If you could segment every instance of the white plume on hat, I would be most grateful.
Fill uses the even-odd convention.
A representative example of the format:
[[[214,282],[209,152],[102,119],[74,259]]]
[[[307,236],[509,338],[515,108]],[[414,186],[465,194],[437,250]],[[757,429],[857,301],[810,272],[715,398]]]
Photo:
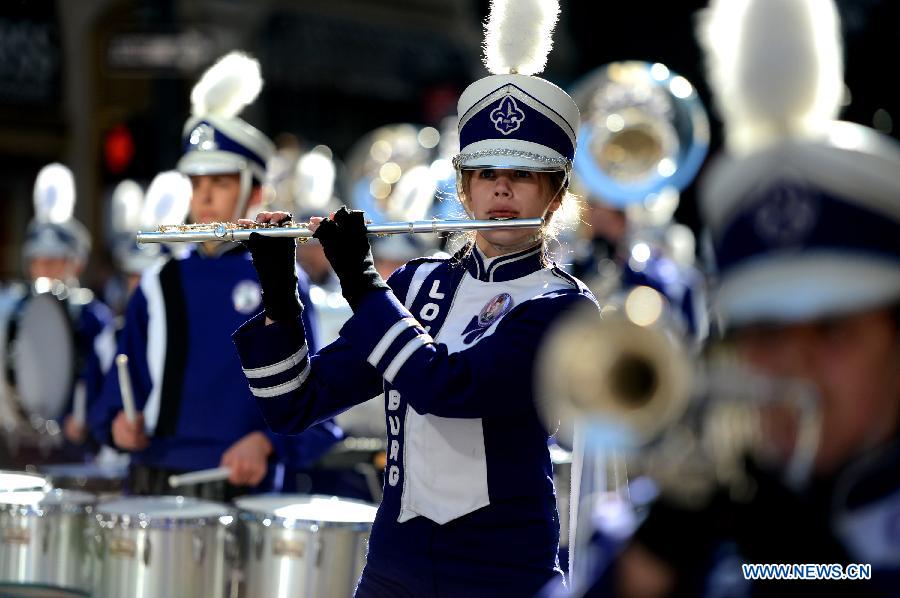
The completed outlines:
[[[152,230],[156,227],[163,224],[182,224],[187,217],[192,193],[191,183],[186,176],[174,170],[161,172],[155,176],[147,190],[139,221],[142,230]]]
[[[484,60],[485,65],[491,74],[503,74],[516,73],[524,75],[533,75],[542,72],[546,64],[548,54],[552,48],[552,34],[560,13],[559,0],[491,0],[489,17],[485,27]]]
[[[197,116],[215,116],[229,118],[236,116],[248,105],[254,101],[261,91],[263,83],[259,61],[243,53],[235,51],[223,56],[204,73],[191,92],[192,115]]]
[[[786,137],[821,137],[838,114],[843,94],[843,64],[838,15],[832,0],[712,0],[709,7],[700,14],[698,36],[707,56],[708,78],[726,127],[726,141],[731,152],[744,153],[755,151]]]
[[[35,221],[45,223],[61,223],[72,219],[76,199],[74,178],[70,169],[62,164],[58,163],[51,163],[42,168],[36,179],[33,191],[33,198],[35,213]]]
[[[132,234],[139,230],[139,220],[144,198],[144,192],[138,183],[130,179],[125,179],[117,184],[113,191],[111,201],[111,221],[113,230],[117,234]]]

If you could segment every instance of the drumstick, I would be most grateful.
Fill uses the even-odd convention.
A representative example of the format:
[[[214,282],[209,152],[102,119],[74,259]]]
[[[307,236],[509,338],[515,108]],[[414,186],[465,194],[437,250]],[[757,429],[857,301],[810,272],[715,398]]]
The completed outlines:
[[[126,417],[129,423],[134,423],[136,419],[136,412],[132,390],[132,386],[128,369],[128,356],[124,354],[118,354],[115,361],[117,366],[119,386]]]
[[[171,475],[168,480],[171,487],[176,488],[180,486],[225,480],[230,476],[231,470],[229,467],[220,467],[196,471],[178,475]]]
[[[73,406],[72,416],[75,422],[80,426],[84,426],[86,422],[86,386],[84,380],[79,380],[76,384],[74,389]]]

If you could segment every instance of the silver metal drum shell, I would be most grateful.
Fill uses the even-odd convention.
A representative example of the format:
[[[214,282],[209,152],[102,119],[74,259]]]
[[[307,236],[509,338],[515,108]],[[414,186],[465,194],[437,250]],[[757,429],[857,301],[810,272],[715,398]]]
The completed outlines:
[[[368,538],[371,524],[309,525],[286,527],[274,521],[266,527],[258,517],[245,517],[242,512],[241,546],[244,569],[241,596],[248,598],[279,595],[348,598],[352,596],[357,581],[365,564]]]
[[[89,528],[92,505],[81,493],[74,493],[72,502],[65,502],[66,491],[57,491],[51,493],[53,501],[48,504],[0,504],[0,580],[24,583],[43,583],[51,585],[82,590],[91,590],[93,561],[88,554],[89,541],[86,532]]]
[[[94,591],[95,598],[118,598],[124,596],[141,596],[147,598],[223,598],[226,594],[229,564],[226,559],[226,547],[229,541],[229,518],[225,517],[208,520],[168,521],[172,525],[164,526],[158,520],[145,527],[133,520],[116,522],[97,517],[94,528],[93,552],[97,567]]]

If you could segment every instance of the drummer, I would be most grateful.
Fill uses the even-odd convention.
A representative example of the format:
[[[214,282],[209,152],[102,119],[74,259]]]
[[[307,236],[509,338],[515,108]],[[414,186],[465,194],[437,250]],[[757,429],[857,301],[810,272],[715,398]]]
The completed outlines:
[[[270,425],[286,434],[300,432],[315,422],[383,393],[389,442],[384,496],[371,533],[367,563],[356,591],[356,596],[532,596],[546,583],[563,584],[557,558],[559,526],[547,440],[549,435],[537,415],[532,384],[537,346],[554,321],[572,309],[597,309],[587,287],[547,261],[547,228],[483,230],[450,259],[413,259],[385,281],[375,270],[362,213],[340,209],[332,218],[310,222],[340,280],[342,291],[354,313],[334,343],[307,358],[308,335],[300,319],[302,309],[293,290],[292,241],[252,235],[249,242],[263,288],[265,310],[234,335],[247,378]],[[542,4],[548,14],[530,14],[526,3],[507,2],[505,23],[492,11],[487,61],[495,74],[470,84],[459,100],[461,152],[456,158],[459,194],[466,211],[475,219],[542,218],[552,226],[555,213],[568,201],[568,181],[580,116],[574,101],[556,85],[530,74],[542,70],[559,7]],[[280,221],[285,214],[261,213],[260,221]],[[540,31],[540,39],[528,39],[527,31]],[[519,43],[498,44],[503,37]]]
[[[113,316],[108,307],[94,296],[90,290],[82,288],[79,279],[85,268],[91,248],[91,240],[88,231],[73,215],[75,203],[75,185],[71,171],[62,164],[55,163],[43,167],[36,180],[34,191],[35,216],[27,228],[22,252],[24,265],[29,280],[34,283],[39,279],[59,280],[68,287],[68,307],[76,333],[76,370],[78,374],[73,395],[62,416],[64,437],[71,443],[81,445],[88,439],[85,417],[87,406],[98,397],[104,376],[111,364],[115,348]],[[49,367],[48,374],[58,370]]]
[[[128,356],[128,370],[139,415],[131,422],[124,410],[119,375],[115,368],[106,381],[100,403],[90,413],[91,430],[99,437],[133,454],[128,486],[134,494],[166,494],[174,491],[167,482],[171,474],[223,466],[231,469],[227,481],[176,489],[180,492],[223,501],[245,491],[290,489],[296,472],[314,462],[340,438],[340,429],[326,421],[298,437],[286,438],[269,432],[241,374],[238,358],[227,336],[261,306],[260,286],[245,247],[231,243],[211,243],[193,247],[185,254],[175,256],[144,272],[128,306],[119,351]],[[257,95],[262,85],[258,62],[239,52],[222,57],[201,79],[192,93],[193,113],[184,126],[184,152],[177,169],[191,178],[190,216],[194,223],[232,222],[259,205],[266,162],[274,148],[270,140],[236,114]],[[306,297],[306,279],[300,272],[299,295]],[[233,93],[235,97],[222,97],[223,90]],[[304,324],[312,326],[308,313]]]

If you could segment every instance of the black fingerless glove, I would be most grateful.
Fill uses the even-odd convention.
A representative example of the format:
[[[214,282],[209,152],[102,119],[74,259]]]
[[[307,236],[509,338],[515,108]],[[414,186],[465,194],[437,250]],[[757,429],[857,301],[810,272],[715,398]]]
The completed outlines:
[[[253,232],[247,241],[242,241],[243,245],[249,249],[252,256],[253,264],[257,272],[262,292],[262,299],[266,316],[273,321],[295,320],[300,314],[303,307],[297,293],[298,280],[295,268],[296,250],[296,238],[276,238]],[[292,216],[288,215],[279,224],[289,220]]]
[[[376,270],[367,234],[363,211],[356,210],[350,211],[342,206],[332,218],[323,220],[313,236],[321,242],[325,254],[340,281],[343,296],[354,310],[364,295],[372,290],[387,289],[388,286]]]

